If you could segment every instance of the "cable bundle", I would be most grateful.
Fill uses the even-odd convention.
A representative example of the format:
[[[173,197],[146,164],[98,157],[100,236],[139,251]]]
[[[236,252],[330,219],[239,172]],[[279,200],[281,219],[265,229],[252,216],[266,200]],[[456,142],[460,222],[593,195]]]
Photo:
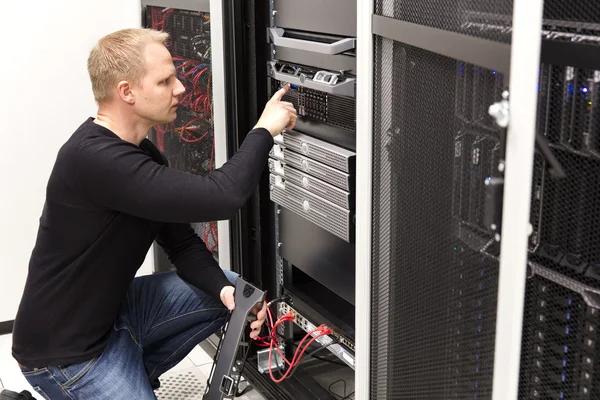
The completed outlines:
[[[210,64],[191,59],[174,56],[173,61],[176,68],[176,76],[183,84],[186,89],[179,102],[180,106],[187,108],[192,114],[188,121],[182,126],[176,127],[174,123],[155,127],[157,147],[161,152],[165,152],[164,137],[167,133],[178,133],[183,143],[198,143],[208,136],[213,137],[212,110],[212,92],[211,79],[212,73]],[[158,30],[166,30],[168,17],[176,11],[174,8],[162,8],[151,7],[151,28]],[[212,143],[213,148],[210,163],[210,171],[214,162],[214,137]],[[206,22],[210,21],[210,16],[200,13]],[[173,49],[172,36],[166,46]],[[206,52],[211,52],[209,43]]]
[[[312,343],[321,337],[332,334],[332,330],[323,324],[308,333],[300,342],[291,361],[287,359],[280,349],[278,344],[277,327],[286,321],[293,322],[295,318],[293,314],[289,312],[281,317],[274,324],[270,308],[267,308],[267,311],[269,320],[267,325],[270,329],[269,336],[256,338],[256,343],[260,346],[265,347],[269,347],[269,358],[268,367],[270,376],[273,382],[279,383],[290,377],[302,358],[306,351]],[[271,368],[273,352],[273,346],[288,367],[284,374],[279,378],[275,377]],[[304,343],[308,338],[312,338],[308,342]],[[313,333],[317,335],[312,337]]]

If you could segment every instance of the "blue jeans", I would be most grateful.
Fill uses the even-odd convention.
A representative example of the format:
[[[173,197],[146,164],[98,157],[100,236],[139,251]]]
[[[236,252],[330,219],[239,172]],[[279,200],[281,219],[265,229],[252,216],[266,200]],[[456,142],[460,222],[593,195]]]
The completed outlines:
[[[228,311],[219,299],[205,293],[181,280],[175,272],[167,272],[134,279],[122,304],[109,336],[108,342],[102,354],[90,360],[65,366],[50,366],[35,369],[23,368],[22,373],[37,393],[46,399],[59,400],[92,399],[122,400],[144,400],[155,399],[154,390],[160,386],[158,378],[186,357],[195,346],[217,331],[224,325]],[[228,271],[224,271],[230,281],[234,284],[238,274]]]

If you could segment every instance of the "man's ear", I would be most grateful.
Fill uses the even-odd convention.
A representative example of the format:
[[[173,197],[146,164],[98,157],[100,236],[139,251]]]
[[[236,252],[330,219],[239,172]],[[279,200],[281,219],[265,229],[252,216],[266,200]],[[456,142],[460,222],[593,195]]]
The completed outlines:
[[[118,94],[122,100],[129,104],[134,104],[135,102],[135,96],[132,90],[130,83],[127,81],[120,81],[117,86],[117,90]]]

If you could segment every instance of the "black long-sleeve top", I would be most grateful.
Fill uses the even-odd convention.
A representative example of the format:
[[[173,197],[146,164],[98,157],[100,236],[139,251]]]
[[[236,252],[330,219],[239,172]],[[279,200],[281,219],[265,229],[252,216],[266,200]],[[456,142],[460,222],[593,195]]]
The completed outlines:
[[[220,168],[203,177],[169,168],[158,149],[148,140],[136,145],[121,139],[111,131],[95,123],[89,117],[60,149],[49,180],[36,243],[32,253],[24,292],[15,321],[13,336],[13,355],[18,362],[29,367],[70,364],[87,360],[101,353],[126,292],[154,240],[163,247],[182,278],[197,287],[217,297],[224,286],[230,284],[202,241],[188,223],[229,219],[243,206],[259,181],[273,143],[270,133],[264,129],[255,129],[248,134],[238,152]]]

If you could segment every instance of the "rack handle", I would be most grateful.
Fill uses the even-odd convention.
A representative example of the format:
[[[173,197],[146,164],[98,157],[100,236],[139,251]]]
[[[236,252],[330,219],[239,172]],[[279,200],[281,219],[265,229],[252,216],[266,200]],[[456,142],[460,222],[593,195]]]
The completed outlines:
[[[330,44],[299,39],[289,38],[284,37],[285,30],[282,28],[269,28],[269,33],[272,43],[277,46],[289,48],[297,50],[301,50],[328,55],[336,55],[356,48],[356,38],[345,38]]]

